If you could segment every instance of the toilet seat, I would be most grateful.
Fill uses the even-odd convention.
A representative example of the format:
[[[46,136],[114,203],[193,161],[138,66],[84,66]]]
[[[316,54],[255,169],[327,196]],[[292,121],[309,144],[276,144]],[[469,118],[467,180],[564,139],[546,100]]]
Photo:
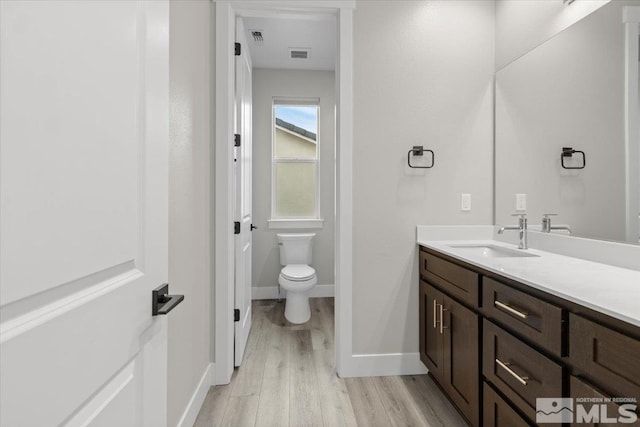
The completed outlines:
[[[304,264],[292,264],[290,265],[286,265],[281,271],[281,276],[285,279],[294,282],[300,282],[307,281],[314,278],[316,273],[314,268],[308,265]]]

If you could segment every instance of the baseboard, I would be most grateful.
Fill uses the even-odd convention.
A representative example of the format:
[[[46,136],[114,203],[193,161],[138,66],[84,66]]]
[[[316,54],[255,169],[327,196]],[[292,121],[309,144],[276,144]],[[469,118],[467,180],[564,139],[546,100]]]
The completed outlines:
[[[182,416],[177,424],[177,427],[192,427],[195,422],[209,389],[213,384],[213,380],[215,377],[215,363],[210,363],[203,374]]]
[[[283,298],[287,295],[285,291],[282,292],[282,296],[279,295],[277,286],[254,286],[252,289],[252,299],[255,300],[274,299]],[[324,285],[316,285],[310,292],[310,297],[335,297],[335,285],[331,284],[326,284]]]
[[[384,376],[409,375],[416,375],[425,374],[429,371],[420,360],[419,353],[391,353],[387,354],[360,354],[352,355],[349,365],[346,369],[341,369],[340,377],[361,377]]]

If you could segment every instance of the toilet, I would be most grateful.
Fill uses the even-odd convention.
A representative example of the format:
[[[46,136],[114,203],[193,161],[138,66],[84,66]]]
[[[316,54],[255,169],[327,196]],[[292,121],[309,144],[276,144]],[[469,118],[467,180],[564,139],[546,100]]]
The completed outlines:
[[[277,234],[278,242],[280,249],[280,262],[283,267],[279,276],[279,283],[282,289],[286,290],[285,317],[291,323],[298,324],[307,322],[312,317],[308,299],[310,290],[317,284],[316,270],[309,265],[312,259],[312,241],[315,236],[314,232],[304,234]]]

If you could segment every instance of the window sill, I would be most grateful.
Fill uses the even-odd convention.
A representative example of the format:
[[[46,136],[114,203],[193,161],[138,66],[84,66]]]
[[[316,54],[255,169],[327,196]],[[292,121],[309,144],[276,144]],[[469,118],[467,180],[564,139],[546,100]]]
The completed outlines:
[[[323,227],[324,219],[272,219],[268,221],[269,229],[322,229]]]

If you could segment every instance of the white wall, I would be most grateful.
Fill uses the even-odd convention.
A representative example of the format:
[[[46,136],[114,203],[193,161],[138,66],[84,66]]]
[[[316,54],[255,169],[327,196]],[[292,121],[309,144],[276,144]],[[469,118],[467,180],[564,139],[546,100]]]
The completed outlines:
[[[211,29],[210,12],[211,3],[207,1],[171,1],[170,3],[170,160],[169,229],[169,277],[171,293],[185,294],[185,301],[168,315],[168,425],[173,426],[177,425],[210,362],[210,348],[213,330],[210,323],[211,299],[211,280],[210,209],[211,193],[210,180],[212,164],[210,160],[210,121],[212,117],[210,109],[210,57],[213,53],[209,33]]]
[[[622,17],[623,6],[632,2],[615,1],[606,5],[498,72],[496,78],[496,223],[509,224],[515,221],[509,216],[515,209],[515,193],[526,193],[530,225],[539,225],[543,213],[559,213],[551,222],[571,225],[574,235],[607,240],[625,240],[625,205],[624,52],[625,38]],[[560,167],[560,152],[564,146],[586,151],[587,167],[580,171],[566,171]]]
[[[496,0],[496,70],[500,69],[537,46],[609,2],[611,0],[576,0],[571,4],[567,5],[561,0]]]
[[[382,2],[358,1],[354,14],[354,221],[353,354],[398,353],[418,353],[418,277],[416,235],[416,224],[490,224],[492,220],[492,108],[492,86],[494,71],[494,1],[394,1]],[[422,145],[435,151],[435,168],[427,170],[409,169],[406,164],[407,151],[414,145]],[[463,192],[472,194],[472,212],[460,212],[460,196]]]
[[[310,71],[288,70],[253,69],[253,212],[254,224],[259,228],[253,232],[253,285],[259,287],[276,287],[281,267],[279,261],[279,249],[276,236],[277,232],[302,232],[306,230],[275,230],[269,229],[268,221],[271,213],[271,164],[272,108],[274,97],[320,98],[319,148],[320,152],[320,200],[321,216],[324,220],[323,228],[311,230],[316,233],[313,251],[313,266],[317,272],[319,284],[334,284],[334,245],[335,223],[334,217],[335,115],[335,76],[333,71]]]

